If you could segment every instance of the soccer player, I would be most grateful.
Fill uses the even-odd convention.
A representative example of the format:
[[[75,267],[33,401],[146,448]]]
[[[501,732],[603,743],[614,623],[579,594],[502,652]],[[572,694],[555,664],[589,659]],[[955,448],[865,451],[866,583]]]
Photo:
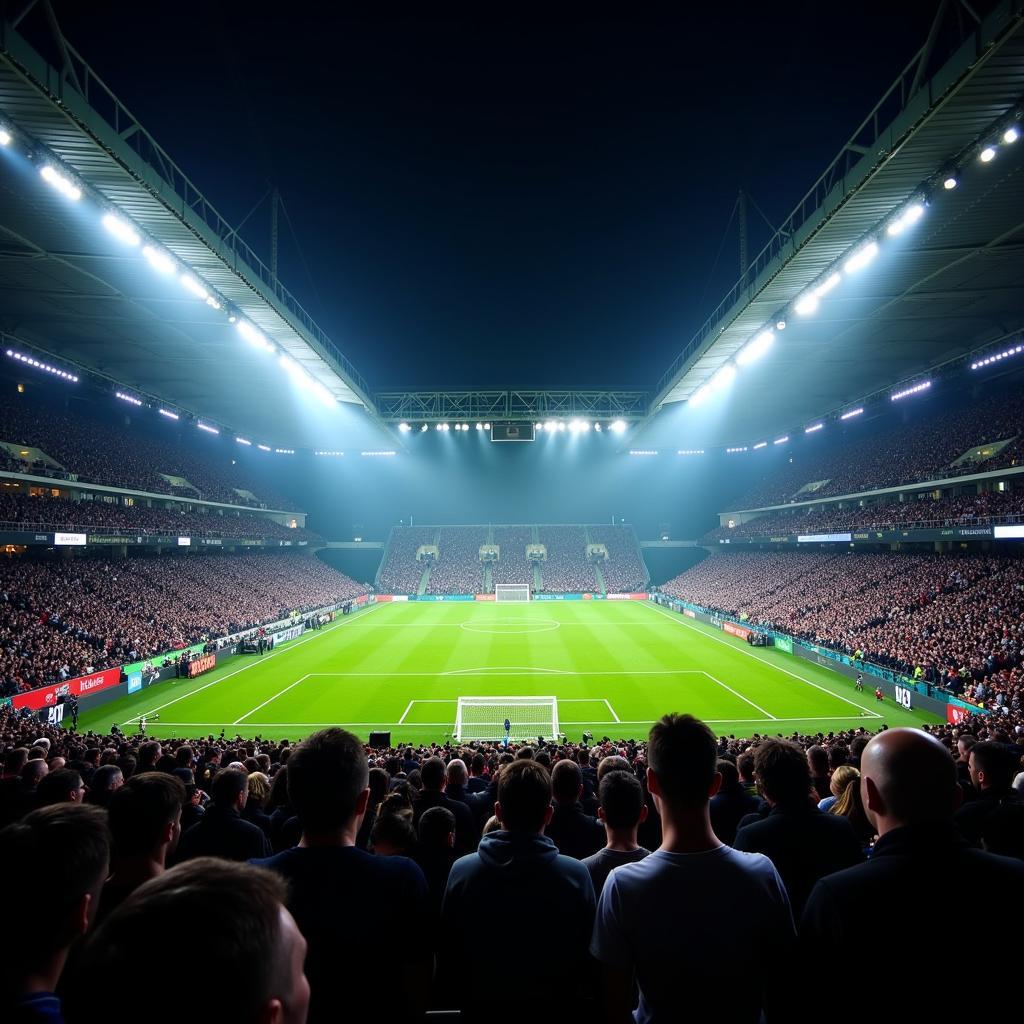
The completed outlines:
[[[139,732],[144,735],[146,731],[147,721],[145,715],[142,715],[139,721]]]
[[[877,701],[882,702],[884,701],[884,694],[879,684],[875,691],[875,696]]]
[[[855,688],[856,692],[862,692],[864,687],[863,680],[863,675],[859,672],[856,677]]]

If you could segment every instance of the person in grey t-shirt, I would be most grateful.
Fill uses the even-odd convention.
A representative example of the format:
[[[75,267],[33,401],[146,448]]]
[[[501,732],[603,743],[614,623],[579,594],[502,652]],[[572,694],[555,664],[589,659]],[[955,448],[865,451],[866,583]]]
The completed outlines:
[[[630,771],[614,770],[604,775],[599,785],[599,817],[606,829],[607,846],[582,861],[590,873],[595,893],[599,897],[606,880],[613,868],[648,857],[649,851],[639,846],[637,840],[638,826],[648,816],[641,783]]]
[[[786,992],[796,934],[787,892],[771,861],[763,855],[739,852],[718,841],[710,824],[709,799],[721,785],[714,734],[693,716],[671,714],[656,723],[649,736],[647,782],[662,820],[662,847],[643,860],[613,869],[600,895],[591,948],[604,973],[606,1020],[615,1024],[659,1024],[677,1021],[702,999],[714,999],[716,1024],[758,1024],[764,1010],[769,1020],[786,1018],[785,1009],[774,1019]],[[639,990],[639,1004],[634,1013],[634,981]]]

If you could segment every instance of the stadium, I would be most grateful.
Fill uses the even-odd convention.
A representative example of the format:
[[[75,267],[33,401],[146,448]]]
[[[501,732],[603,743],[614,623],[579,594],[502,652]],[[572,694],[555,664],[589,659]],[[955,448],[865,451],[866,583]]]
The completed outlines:
[[[990,1012],[961,956],[949,977],[935,969],[984,907],[985,963],[999,979],[1019,945],[1014,898],[1024,877],[1024,7],[1015,0],[815,14],[785,7],[734,25],[727,11],[536,22],[251,9],[230,1],[188,11],[174,27],[161,11],[26,0],[0,6],[0,862],[5,881],[0,1021],[81,1023],[118,1011],[144,1022],[507,1021],[873,1021]],[[867,962],[898,963],[902,987],[855,979]],[[185,949],[173,964],[202,983],[171,988],[159,947]]]

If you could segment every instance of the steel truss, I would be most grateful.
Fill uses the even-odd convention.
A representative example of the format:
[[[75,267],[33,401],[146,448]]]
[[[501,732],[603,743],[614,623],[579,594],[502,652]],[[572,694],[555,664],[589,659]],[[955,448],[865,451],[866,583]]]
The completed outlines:
[[[394,391],[373,394],[373,400],[380,416],[385,422],[500,421],[540,422],[552,418],[561,419],[570,418],[639,420],[648,413],[649,393],[641,391],[565,390],[468,390],[464,391]]]

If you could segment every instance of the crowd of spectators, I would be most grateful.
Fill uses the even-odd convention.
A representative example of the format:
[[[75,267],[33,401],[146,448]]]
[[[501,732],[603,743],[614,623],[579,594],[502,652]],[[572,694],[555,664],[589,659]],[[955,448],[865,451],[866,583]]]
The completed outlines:
[[[281,552],[238,555],[217,554],[129,558],[115,561],[88,557],[40,561],[17,556],[0,560],[0,697],[230,635],[302,611],[349,600],[366,592],[366,588],[317,559],[296,553]]]
[[[949,921],[949,888],[962,883],[1005,900],[1024,886],[1024,725],[1018,715],[1003,721],[974,717],[958,726],[749,737],[719,736],[690,715],[666,715],[643,740],[602,738],[592,745],[570,742],[439,744],[371,749],[342,729],[326,729],[297,743],[238,737],[187,739],[70,732],[0,710],[0,871],[11,880],[4,904],[12,928],[27,920],[0,963],[0,1015],[5,1019],[91,1021],[113,990],[157,1024],[180,1020],[180,1000],[152,998],[151,937],[182,947],[194,942],[197,920],[217,929],[203,963],[220,981],[211,989],[209,1019],[290,1024],[379,1017],[415,1021],[427,1007],[462,1011],[459,1020],[511,1022],[543,1006],[545,1018],[643,1022],[678,1019],[686,1006],[708,1004],[722,1021],[805,1020],[827,1003],[830,1021],[862,1021],[863,1000],[834,1000],[835,973],[807,969],[825,953],[927,950]],[[977,1004],[975,986],[922,979],[885,988],[884,1020],[965,1012]],[[518,934],[481,957],[480,932],[495,915],[508,922],[551,921],[556,942]],[[984,934],[999,949],[1014,948],[1017,919],[1009,912],[986,922]],[[396,957],[365,937],[376,922],[393,928],[404,944]]]
[[[126,505],[105,500],[81,501],[3,491],[0,495],[0,523],[4,529],[41,529],[47,531],[95,532],[150,536],[155,535],[233,538],[257,538],[308,542],[321,539],[316,533],[301,527],[292,528],[266,517],[245,513],[204,513],[193,510],[148,507],[140,504]]]
[[[926,524],[934,528],[983,526],[993,522],[1019,522],[1024,513],[1024,491],[1014,491],[975,493],[934,499],[930,494],[900,502],[880,502],[858,507],[814,506],[781,513],[767,514],[732,527],[718,527],[708,533],[706,539],[711,540],[813,533],[846,532],[853,530],[885,530]]]
[[[573,525],[541,525],[538,530],[540,543],[546,547],[546,558],[541,564],[542,590],[549,593],[597,592],[597,582],[594,568],[587,560],[587,541],[584,527]]]
[[[599,563],[607,593],[631,593],[645,590],[648,577],[643,562],[635,531],[631,526],[613,525],[597,525],[588,527],[590,543],[605,545],[608,555],[608,559]]]
[[[668,595],[819,644],[965,696],[1000,714],[1015,712],[1024,700],[1024,559],[984,554],[824,553],[730,552],[705,560],[663,586]]]
[[[436,544],[437,527],[412,527],[398,526],[393,528],[378,576],[378,589],[383,593],[406,594],[417,594],[426,563],[416,558],[420,547]]]
[[[729,505],[735,509],[753,509],[804,498],[840,495],[970,473],[1012,467],[1024,463],[1021,435],[1024,430],[1024,398],[1017,389],[983,396],[958,406],[956,398],[932,396],[922,400],[930,404],[914,410],[911,422],[900,420],[909,411],[896,407],[871,422],[851,421],[828,438],[825,434],[793,450],[791,462],[773,466],[769,477]],[[971,459],[956,467],[951,464],[970,449],[1007,440],[1011,442],[991,457],[980,462]],[[810,493],[797,494],[810,484],[821,484]]]
[[[487,528],[482,526],[445,526],[438,530],[438,561],[432,565],[426,591],[430,594],[476,594],[482,592],[484,572],[480,560],[480,549],[487,539]]]
[[[129,427],[113,425],[111,419],[69,412],[22,397],[0,406],[0,440],[16,446],[39,449],[65,470],[64,475],[44,461],[17,460],[17,471],[60,477],[72,473],[78,480],[144,491],[210,500],[238,505],[265,506],[283,510],[295,510],[295,505],[247,472],[236,458],[213,458],[182,438],[172,440],[149,433],[138,419]],[[189,487],[176,486],[167,476],[188,481]],[[8,449],[9,460],[17,453]]]
[[[533,528],[529,526],[494,526],[493,531],[493,542],[499,549],[499,560],[491,565],[492,591],[494,584],[521,584],[533,586],[534,580],[533,568],[526,556],[527,547],[533,542]]]

